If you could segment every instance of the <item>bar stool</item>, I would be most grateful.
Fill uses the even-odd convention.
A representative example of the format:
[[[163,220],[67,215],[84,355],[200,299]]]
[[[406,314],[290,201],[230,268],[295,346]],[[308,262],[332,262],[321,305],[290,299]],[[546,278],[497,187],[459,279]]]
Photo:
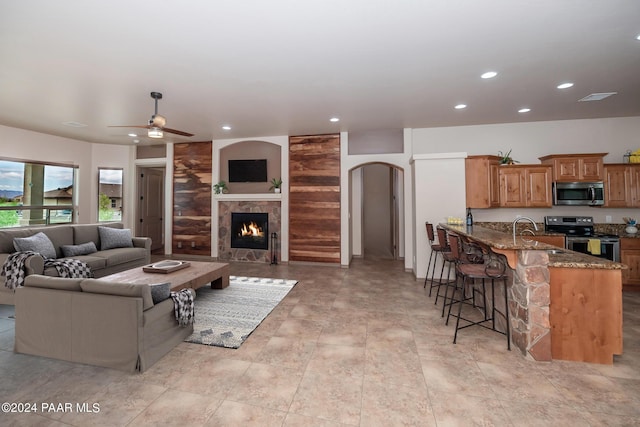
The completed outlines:
[[[438,236],[438,242],[441,247],[442,264],[440,276],[436,284],[432,283],[432,288],[436,287],[436,295],[434,303],[437,305],[439,298],[444,297],[446,301],[447,288],[456,280],[450,280],[451,271],[452,267],[455,262],[455,258],[453,258],[449,244],[446,230],[441,227],[437,227],[436,231]],[[447,266],[447,275],[446,280],[443,281],[445,266]],[[441,290],[442,286],[445,286],[445,296],[441,295]],[[442,316],[444,316],[444,310],[445,306],[443,304],[443,309]]]
[[[462,289],[460,298],[456,299],[454,294],[450,303],[447,318],[447,325],[450,316],[456,317],[456,324],[453,343],[456,344],[458,331],[473,326],[480,326],[507,336],[507,347],[510,351],[510,325],[507,281],[508,277],[506,263],[496,254],[492,252],[488,246],[477,243],[485,256],[485,264],[473,264],[460,262],[456,263],[456,275],[462,282]],[[482,320],[476,321],[468,319],[461,315],[462,305],[473,299],[472,305],[476,306],[475,299],[476,292],[483,294],[483,309],[484,315]],[[503,287],[505,308],[504,313],[496,309],[495,300],[496,281],[502,281]],[[454,257],[461,259],[461,244],[458,236],[457,242],[450,241],[451,251]],[[491,316],[487,312],[487,308],[485,280],[491,280]],[[506,321],[506,333],[496,329],[496,317],[499,313]],[[472,294],[469,298],[464,292],[465,285],[470,279],[472,288]],[[451,314],[451,306],[458,304],[457,314]],[[481,290],[477,288],[476,280],[481,280]],[[460,320],[464,320],[467,324],[460,326]],[[486,325],[490,322],[491,326]]]
[[[435,239],[433,224],[425,222],[426,229],[429,243],[431,251],[430,254],[426,274],[424,286],[425,289],[429,280],[431,283],[429,293],[429,297],[431,297],[432,289],[438,286],[437,284],[434,284],[434,279],[435,271],[437,263],[438,255],[443,253],[442,252],[446,249],[446,245],[436,244]],[[433,270],[430,279],[429,276],[429,272],[431,269],[432,258],[433,260]]]

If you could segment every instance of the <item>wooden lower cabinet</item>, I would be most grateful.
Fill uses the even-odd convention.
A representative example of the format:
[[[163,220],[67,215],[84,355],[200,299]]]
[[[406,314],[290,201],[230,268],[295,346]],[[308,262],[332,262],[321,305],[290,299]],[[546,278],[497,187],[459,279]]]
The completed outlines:
[[[551,166],[545,165],[507,165],[499,167],[500,187],[500,207],[552,207],[552,170]]]
[[[550,297],[549,320],[551,327],[551,351],[553,359],[587,362],[592,363],[612,364],[614,355],[623,354],[621,270],[576,268],[550,268]]]
[[[621,263],[626,265],[628,268],[622,271],[622,275],[623,289],[626,291],[640,291],[640,239],[636,238],[623,238],[620,239],[620,247]]]
[[[535,241],[552,245],[561,248],[565,248],[565,236],[561,235],[537,235],[535,236],[531,236],[530,238]]]

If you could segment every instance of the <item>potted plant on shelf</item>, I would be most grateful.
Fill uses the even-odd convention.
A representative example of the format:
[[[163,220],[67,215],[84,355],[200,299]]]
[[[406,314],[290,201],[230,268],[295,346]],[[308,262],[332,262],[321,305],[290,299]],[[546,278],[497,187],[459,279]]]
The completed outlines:
[[[280,186],[281,188],[282,182],[281,178],[272,178],[271,183],[272,184],[269,190],[274,190],[274,193],[280,193],[281,191]]]
[[[216,184],[213,185],[214,193],[217,194],[227,193],[228,191],[227,185],[225,181],[223,179]]]
[[[503,165],[510,165],[516,163],[518,163],[518,161],[514,160],[511,156],[512,149],[511,149],[505,154],[504,155],[502,151],[499,151],[498,153],[500,157],[500,164]]]

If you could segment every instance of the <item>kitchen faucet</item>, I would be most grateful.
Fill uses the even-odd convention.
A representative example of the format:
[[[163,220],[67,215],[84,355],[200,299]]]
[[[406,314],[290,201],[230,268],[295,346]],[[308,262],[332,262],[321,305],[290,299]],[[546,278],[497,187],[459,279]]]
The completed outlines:
[[[537,225],[534,220],[529,217],[522,216],[518,216],[513,222],[512,224],[513,230],[513,237],[514,245],[516,242],[516,231],[517,223],[521,220],[526,220],[532,223],[536,232],[538,229]]]

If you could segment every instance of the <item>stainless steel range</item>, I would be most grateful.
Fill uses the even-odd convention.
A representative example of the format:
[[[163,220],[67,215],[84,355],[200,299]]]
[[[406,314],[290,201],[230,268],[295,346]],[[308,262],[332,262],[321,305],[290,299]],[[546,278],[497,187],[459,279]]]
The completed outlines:
[[[583,216],[545,216],[544,220],[545,224],[545,231],[555,232],[565,234],[565,245],[567,249],[607,259],[618,262],[620,261],[620,245],[618,235],[594,233],[593,217]]]

